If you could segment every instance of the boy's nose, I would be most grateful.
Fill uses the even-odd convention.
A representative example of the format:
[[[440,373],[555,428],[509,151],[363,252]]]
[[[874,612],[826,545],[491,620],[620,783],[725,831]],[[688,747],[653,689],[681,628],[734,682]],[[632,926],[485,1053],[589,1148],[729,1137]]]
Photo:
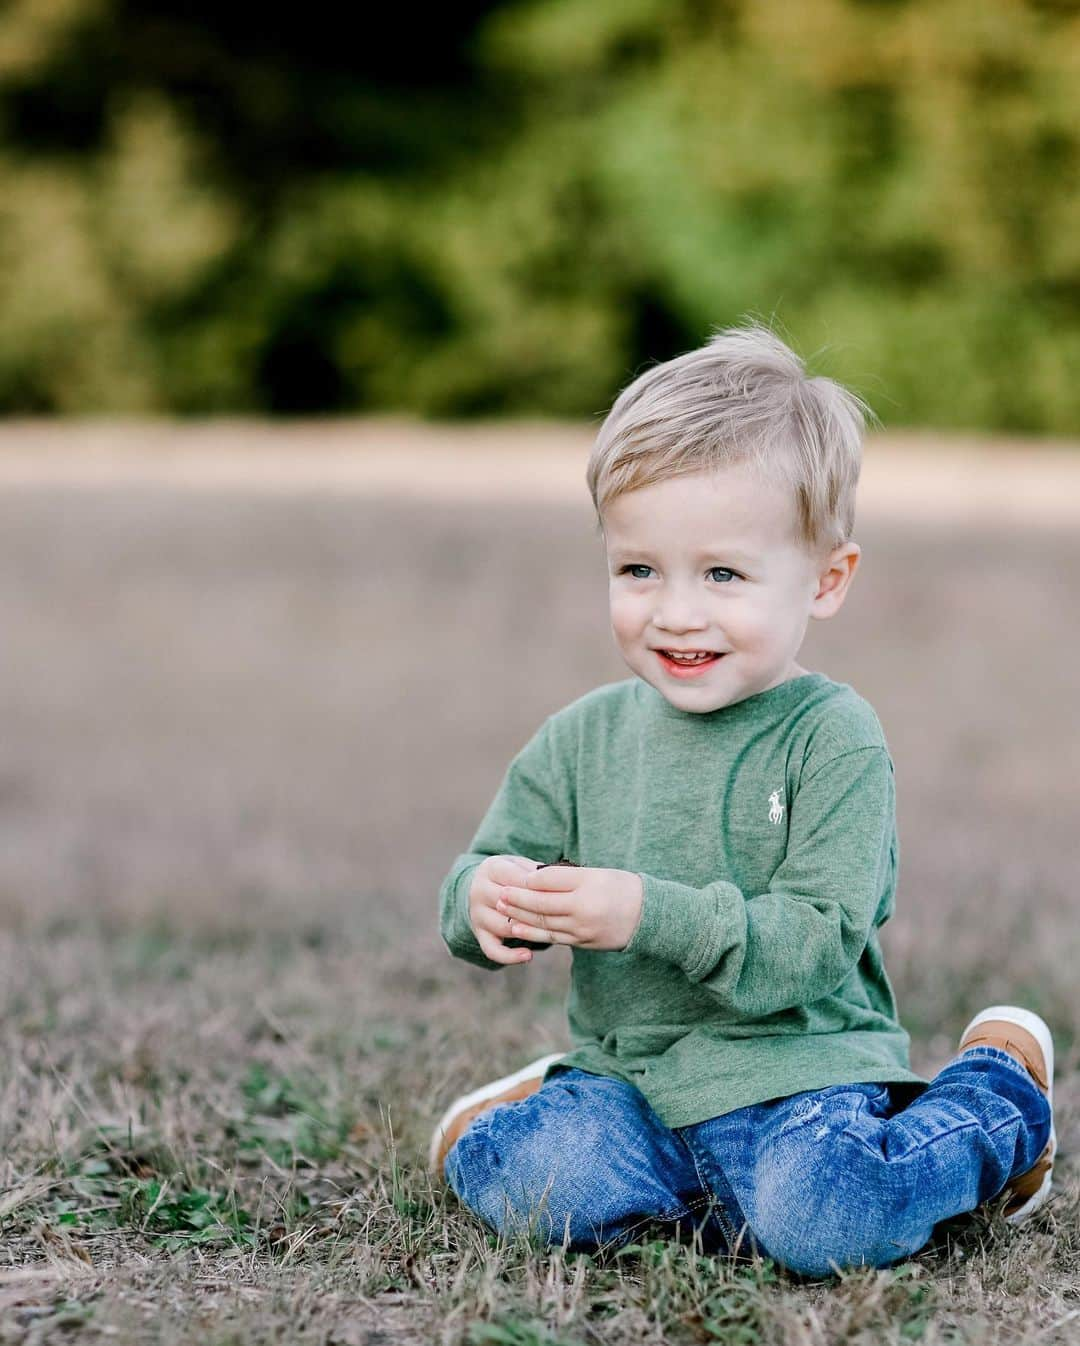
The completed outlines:
[[[657,631],[669,635],[689,631],[699,631],[708,627],[708,619],[688,601],[668,600],[654,612],[653,624]]]

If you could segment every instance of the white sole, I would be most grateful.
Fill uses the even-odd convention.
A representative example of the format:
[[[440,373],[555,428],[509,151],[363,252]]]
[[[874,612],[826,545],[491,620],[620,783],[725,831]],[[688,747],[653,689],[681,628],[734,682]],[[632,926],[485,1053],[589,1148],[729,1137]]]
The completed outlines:
[[[460,1111],[494,1096],[515,1085],[532,1078],[542,1078],[548,1066],[566,1056],[567,1052],[557,1052],[537,1059],[511,1074],[491,1082],[455,1099],[447,1108],[436,1125],[429,1147],[428,1162],[431,1169],[435,1169],[438,1152],[445,1133],[453,1120]]]
[[[1040,1187],[1019,1210],[1003,1218],[1010,1224],[1019,1224],[1025,1221],[1041,1207],[1049,1196],[1052,1183],[1052,1167],[1057,1148],[1056,1130],[1053,1120],[1053,1093],[1054,1051],[1052,1037],[1048,1026],[1040,1016],[1020,1007],[1008,1005],[997,1005],[983,1010],[973,1018],[961,1035],[961,1041],[972,1028],[987,1020],[1003,1020],[1013,1022],[1030,1032],[1038,1043],[1043,1053],[1048,1083],[1047,1098],[1051,1106],[1052,1118],[1049,1146],[1051,1165]]]

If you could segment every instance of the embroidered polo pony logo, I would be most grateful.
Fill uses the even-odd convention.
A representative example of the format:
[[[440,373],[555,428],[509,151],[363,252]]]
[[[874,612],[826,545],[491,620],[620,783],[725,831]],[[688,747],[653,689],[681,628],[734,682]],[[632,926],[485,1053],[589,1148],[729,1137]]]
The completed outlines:
[[[770,822],[774,824],[779,824],[783,816],[783,805],[781,802],[781,791],[775,789],[769,797],[769,802],[770,806],[769,817]]]

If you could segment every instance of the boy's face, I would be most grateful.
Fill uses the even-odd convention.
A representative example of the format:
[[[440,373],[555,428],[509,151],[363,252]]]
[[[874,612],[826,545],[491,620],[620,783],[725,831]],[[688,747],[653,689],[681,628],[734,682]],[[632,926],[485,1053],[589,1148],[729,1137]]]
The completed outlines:
[[[627,665],[679,709],[700,713],[730,705],[805,672],[795,661],[810,617],[830,617],[839,607],[860,554],[857,544],[849,543],[822,559],[814,559],[795,541],[795,503],[787,489],[758,479],[746,465],[676,477],[620,495],[607,507],[602,520],[609,572],[611,628]],[[719,656],[693,667],[673,663],[662,651],[707,651]]]

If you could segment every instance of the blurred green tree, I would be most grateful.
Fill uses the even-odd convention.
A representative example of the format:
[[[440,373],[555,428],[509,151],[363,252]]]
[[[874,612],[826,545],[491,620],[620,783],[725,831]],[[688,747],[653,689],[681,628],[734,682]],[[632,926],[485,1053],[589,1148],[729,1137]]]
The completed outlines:
[[[1080,0],[522,0],[378,14],[356,42],[353,16],[320,0],[280,15],[242,0],[228,6],[143,0],[11,0],[0,24],[0,410],[309,411],[393,408],[449,416],[504,412],[597,416],[636,368],[702,341],[712,328],[751,312],[778,321],[785,334],[865,395],[887,423],[1075,433],[1080,429],[1080,148]]]

